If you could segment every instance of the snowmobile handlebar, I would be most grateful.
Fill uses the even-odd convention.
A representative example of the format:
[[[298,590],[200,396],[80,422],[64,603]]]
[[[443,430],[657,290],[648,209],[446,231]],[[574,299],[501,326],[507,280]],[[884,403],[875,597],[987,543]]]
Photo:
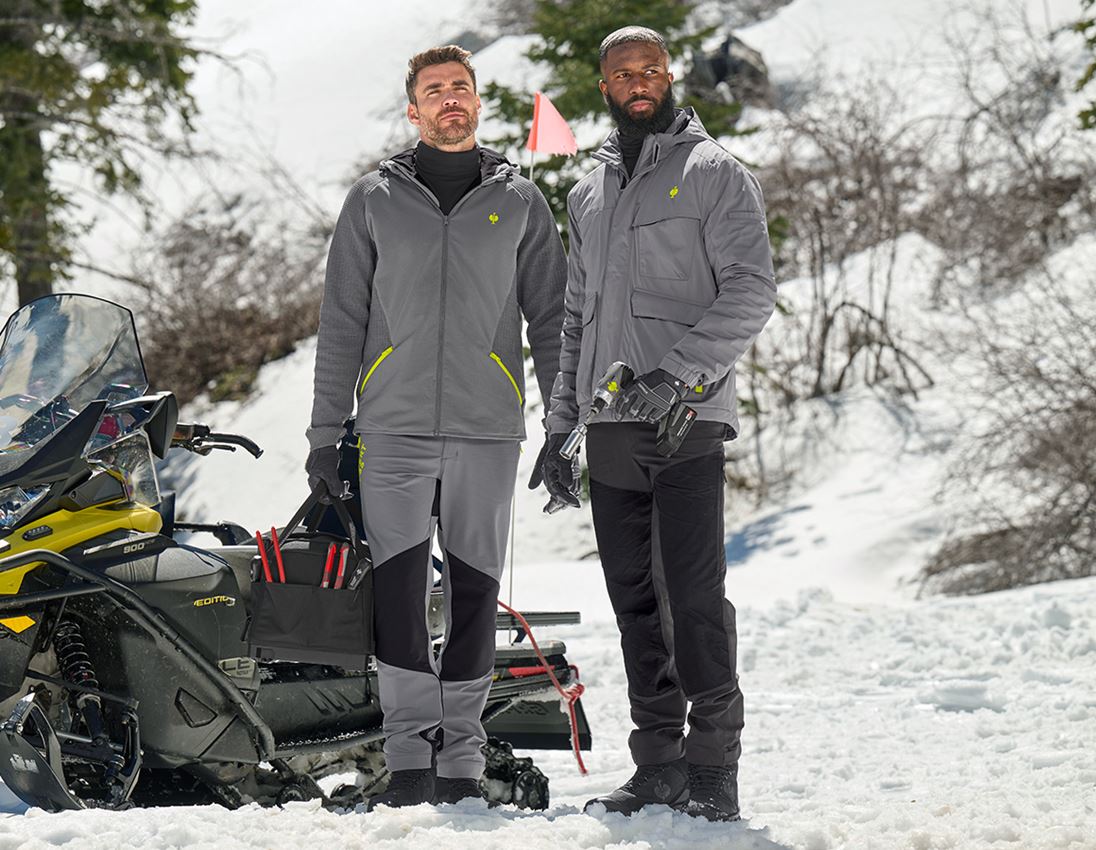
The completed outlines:
[[[202,455],[207,455],[214,449],[233,451],[238,447],[242,448],[257,459],[263,454],[263,450],[253,441],[241,435],[214,432],[206,425],[199,423],[179,423],[176,427],[172,440],[172,447],[181,448]]]

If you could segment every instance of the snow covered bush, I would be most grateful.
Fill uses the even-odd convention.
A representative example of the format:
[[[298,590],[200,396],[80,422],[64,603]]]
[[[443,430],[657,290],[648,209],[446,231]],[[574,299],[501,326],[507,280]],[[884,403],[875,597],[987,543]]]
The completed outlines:
[[[747,362],[756,391],[755,403],[788,407],[798,400],[832,395],[858,382],[909,394],[933,382],[920,364],[918,352],[907,347],[896,332],[893,322],[901,301],[892,295],[908,271],[897,264],[896,239],[913,230],[928,173],[922,128],[894,117],[897,94],[882,84],[868,84],[834,97],[823,97],[779,119],[777,157],[758,169],[771,219],[787,223],[776,256],[779,280],[796,281],[794,298],[783,294],[778,308],[784,316]],[[878,261],[861,268],[853,259],[878,246]]]
[[[918,222],[918,231],[945,250],[949,259],[941,274],[941,287],[973,285],[991,294],[1006,290],[1056,250],[1096,227],[1096,153],[1090,135],[1082,132],[1069,105],[1075,97],[1071,68],[1076,62],[1076,37],[1067,31],[1047,33],[1019,11],[1008,13],[988,7],[972,7],[966,14],[976,14],[981,24],[980,39],[972,43],[969,37],[957,32],[949,38],[958,101],[952,113],[940,118],[940,147],[933,159],[933,191]]]
[[[962,594],[994,591],[1016,586],[1096,574],[1096,368],[1096,305],[1092,297],[1096,282],[1092,272],[1096,241],[1091,238],[1062,253],[1022,290],[987,309],[972,311],[970,331],[964,338],[964,347],[984,360],[989,374],[972,397],[971,426],[948,488],[964,508],[957,516],[953,533],[922,572],[923,591]]]
[[[316,333],[322,289],[322,274],[329,228],[322,220],[282,219],[262,201],[235,196],[192,207],[163,231],[153,252],[137,261],[137,278],[148,281],[132,304],[139,323],[145,358],[153,387],[173,390],[183,403],[206,390],[213,401],[246,396],[262,364],[290,353],[297,341]]]

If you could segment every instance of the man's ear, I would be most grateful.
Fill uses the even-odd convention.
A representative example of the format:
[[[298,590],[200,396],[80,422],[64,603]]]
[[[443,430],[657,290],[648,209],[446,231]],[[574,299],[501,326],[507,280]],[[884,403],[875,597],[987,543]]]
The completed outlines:
[[[420,120],[418,113],[417,108],[414,104],[409,103],[407,107],[407,118],[410,123],[416,126],[419,126]]]
[[[672,83],[674,80],[674,76],[672,72],[668,72],[667,77],[668,75],[668,80]]]
[[[607,85],[606,80],[602,79],[598,81],[598,86],[604,98],[607,93]]]

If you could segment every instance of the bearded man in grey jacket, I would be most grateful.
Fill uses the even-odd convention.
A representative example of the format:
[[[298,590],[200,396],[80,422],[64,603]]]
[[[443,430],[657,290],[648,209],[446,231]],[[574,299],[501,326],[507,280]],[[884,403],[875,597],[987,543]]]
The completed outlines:
[[[725,597],[723,441],[737,436],[734,364],[752,344],[775,308],[775,285],[761,190],[755,178],[707,133],[692,109],[675,109],[665,39],[650,29],[629,26],[608,36],[601,45],[601,89],[617,128],[594,156],[602,163],[575,186],[568,198],[570,244],[560,374],[551,403],[546,444],[530,486],[543,482],[554,497],[578,506],[576,468],[558,453],[569,432],[590,409],[594,384],[614,361],[627,362],[638,376],[611,409],[595,419],[588,432],[590,496],[600,558],[620,631],[633,723],[629,746],[638,770],[622,787],[586,805],[631,814],[650,804],[667,804],[715,821],[739,818],[737,775],[744,704],[737,680],[735,609]],[[696,421],[681,446],[668,458],[658,451],[657,426],[682,400],[697,413]]]
[[[344,491],[335,444],[356,401],[363,521],[374,561],[376,650],[387,766],[393,775],[387,790],[369,803],[399,806],[481,797],[478,782],[484,767],[482,714],[493,673],[496,606],[520,442],[524,437],[524,378],[521,320],[525,316],[539,389],[549,399],[558,364],[566,260],[554,219],[540,191],[499,154],[475,144],[480,104],[469,53],[451,44],[412,57],[406,79],[407,117],[420,131],[419,145],[385,161],[354,184],[340,214],[329,252],[318,336],[308,470],[310,485],[337,499]],[[445,643],[435,659],[426,620],[426,602],[433,580],[431,548],[435,528],[444,555]]]

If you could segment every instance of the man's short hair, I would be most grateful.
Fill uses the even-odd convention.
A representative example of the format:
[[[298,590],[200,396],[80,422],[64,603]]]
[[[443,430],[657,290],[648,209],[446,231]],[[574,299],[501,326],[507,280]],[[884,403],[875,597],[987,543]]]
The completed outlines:
[[[613,48],[624,44],[637,42],[653,44],[659,48],[664,55],[669,56],[668,46],[665,37],[657,31],[646,27],[632,25],[621,28],[609,34],[601,43],[599,53],[599,64],[604,65],[608,52]]]
[[[474,92],[476,88],[476,73],[470,62],[472,53],[456,45],[451,44],[432,48],[417,54],[409,60],[405,86],[408,99],[411,104],[416,104],[415,87],[418,75],[423,69],[431,66],[453,62],[460,64],[467,70],[471,78]]]

